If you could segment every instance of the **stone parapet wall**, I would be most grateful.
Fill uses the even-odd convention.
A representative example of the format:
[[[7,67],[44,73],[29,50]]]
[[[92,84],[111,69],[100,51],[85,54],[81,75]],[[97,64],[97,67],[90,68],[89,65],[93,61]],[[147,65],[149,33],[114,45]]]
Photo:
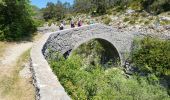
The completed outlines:
[[[71,100],[58,80],[56,76],[52,71],[48,63],[44,57],[42,53],[42,49],[48,38],[51,33],[46,33],[42,39],[36,43],[37,44],[33,46],[31,52],[31,66],[33,74],[33,77],[34,85],[36,89],[36,100]]]

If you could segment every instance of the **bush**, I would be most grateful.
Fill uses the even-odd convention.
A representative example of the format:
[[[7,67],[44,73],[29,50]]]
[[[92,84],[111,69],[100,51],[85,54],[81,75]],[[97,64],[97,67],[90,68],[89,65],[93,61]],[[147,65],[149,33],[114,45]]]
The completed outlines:
[[[129,24],[133,24],[131,25],[135,24],[135,20],[131,20],[130,19]]]
[[[112,15],[113,12],[112,9],[109,9],[109,11],[108,9],[106,13],[109,15]]]
[[[77,56],[72,56],[72,57],[66,60],[62,58],[56,62],[57,61],[52,61],[51,64],[52,69],[59,79],[59,80],[66,90],[68,94],[72,97],[73,100],[77,100],[78,97],[81,100],[87,100],[85,99],[92,100],[131,100],[132,98],[135,100],[153,100],[156,98],[159,100],[168,99],[168,95],[166,89],[162,88],[158,83],[154,83],[154,85],[150,84],[145,77],[132,77],[128,79],[123,73],[124,72],[117,68],[112,68],[107,70],[103,70],[101,66],[95,66],[95,68],[90,71],[88,71],[84,70],[82,65],[81,62],[82,61],[81,57]],[[151,84],[153,79],[154,81],[154,77],[151,77]]]
[[[148,20],[149,21],[145,21],[144,24],[147,25],[151,22]]]
[[[92,43],[90,42],[85,45],[83,45],[72,53],[72,54],[68,59],[64,59],[61,54],[57,53],[51,55],[56,56],[48,60],[52,68],[54,73],[56,74],[59,79],[60,82],[63,86],[67,92],[72,98],[74,100],[80,99],[81,100],[133,100],[131,99],[138,100],[165,100],[169,99],[169,97],[166,89],[159,85],[159,83],[158,79],[154,74],[150,74],[148,77],[144,77],[135,75],[128,78],[127,78],[125,74],[120,67],[115,67],[113,66],[106,69],[103,65],[98,62],[100,64],[87,64],[87,58],[93,54],[97,54],[96,58],[92,58],[97,60],[100,55],[105,54],[101,52],[103,51],[102,46],[99,42],[93,41]]]
[[[132,1],[134,2],[130,3],[130,8],[134,9],[132,10],[141,11],[143,9],[142,4],[139,2],[141,1],[135,0]]]
[[[43,20],[37,19],[33,20],[35,21],[35,25],[38,27],[42,27],[44,25],[45,21]]]
[[[147,1],[149,0],[144,0],[142,3],[143,8],[147,11],[151,13],[158,14],[160,14],[162,12],[170,11],[170,4],[168,0],[155,0]]]
[[[123,21],[126,22],[130,20],[129,18],[125,17]]]
[[[109,25],[112,20],[110,17],[105,17],[104,20],[104,24]]]
[[[135,47],[132,54],[133,54],[132,57],[133,61],[138,68],[142,71],[146,73],[155,73],[157,76],[166,75],[167,70],[170,70],[170,41],[168,40],[163,40],[155,38],[154,38],[147,37],[139,41],[135,41]]]
[[[98,2],[97,9],[96,11],[98,15],[102,15],[106,14],[106,6],[103,0],[99,1],[101,2]]]
[[[170,21],[168,20],[163,20],[159,22],[161,23],[159,24],[164,25],[170,25]]]

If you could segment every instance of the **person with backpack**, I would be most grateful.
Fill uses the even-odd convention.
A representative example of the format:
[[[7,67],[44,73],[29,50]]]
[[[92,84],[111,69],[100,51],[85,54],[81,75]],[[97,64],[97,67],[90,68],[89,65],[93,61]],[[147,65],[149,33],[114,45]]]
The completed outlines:
[[[62,21],[59,27],[59,30],[63,30],[64,28],[64,26],[63,21]]]
[[[70,23],[71,24],[71,28],[74,28],[75,26],[74,21],[72,19]]]
[[[79,18],[78,25],[78,27],[81,27],[82,26],[82,22]]]

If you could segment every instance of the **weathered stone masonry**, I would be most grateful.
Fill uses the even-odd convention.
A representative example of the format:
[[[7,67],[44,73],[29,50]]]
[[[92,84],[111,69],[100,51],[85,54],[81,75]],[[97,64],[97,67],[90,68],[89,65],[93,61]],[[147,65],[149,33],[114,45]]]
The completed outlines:
[[[125,60],[127,53],[130,51],[132,42],[133,35],[130,33],[120,32],[116,29],[106,26],[99,24],[95,24],[97,25],[94,25],[78,28],[75,29],[58,32],[54,34],[51,35],[47,41],[43,49],[43,52],[46,58],[47,56],[48,58],[49,52],[50,49],[50,52],[55,52],[57,51],[63,54],[68,51],[71,50],[73,50],[83,43],[84,43],[91,40],[96,38],[103,39],[111,43],[117,50],[119,54],[121,60],[121,64],[123,64]]]

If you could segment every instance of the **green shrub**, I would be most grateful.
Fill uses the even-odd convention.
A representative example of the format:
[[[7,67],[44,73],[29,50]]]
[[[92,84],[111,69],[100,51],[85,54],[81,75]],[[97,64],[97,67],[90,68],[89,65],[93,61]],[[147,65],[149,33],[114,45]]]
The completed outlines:
[[[110,17],[105,17],[104,22],[104,24],[109,25],[112,20]]]
[[[55,20],[48,20],[48,26],[50,27],[54,21]]]
[[[44,25],[45,21],[37,19],[35,20],[33,21],[35,21],[35,25],[38,27],[40,27]]]
[[[141,2],[144,9],[149,12],[152,13],[156,14],[160,14],[161,12],[165,12],[170,10],[170,5],[168,0],[155,0],[147,1],[149,0],[145,0]]]
[[[106,13],[109,15],[112,15],[112,11],[113,12],[110,8],[109,11],[108,9]]]
[[[130,4],[130,9],[131,7],[134,11],[135,10],[139,11],[143,9],[141,2],[138,0],[133,0]]]
[[[129,18],[125,17],[123,21],[126,22],[130,20]]]
[[[143,23],[145,21],[141,19],[140,21],[139,19],[139,23]]]
[[[168,94],[166,89],[159,85],[159,83],[158,78],[154,75],[156,74],[151,74],[147,77],[137,76],[138,75],[130,76],[128,79],[125,74],[122,70],[122,68],[112,66],[107,69],[104,68],[100,62],[96,62],[100,64],[87,64],[87,58],[93,54],[97,57],[92,59],[98,59],[102,53],[103,49],[99,42],[93,41],[94,42],[90,42],[85,45],[81,46],[73,52],[71,56],[69,58],[65,59],[63,58],[61,54],[57,53],[52,54],[53,58],[49,59],[49,62],[53,71],[57,76],[58,77],[60,82],[63,86],[68,94],[74,100],[80,99],[81,100],[156,100],[168,100],[169,98]],[[135,52],[138,52],[138,48],[137,51]]]
[[[133,24],[132,25],[136,23],[135,20],[131,20],[130,19],[129,24]]]
[[[168,95],[166,91],[166,89],[162,88],[158,83],[154,83],[154,85],[150,84],[145,77],[132,77],[128,79],[123,73],[124,72],[117,68],[112,68],[107,70],[103,70],[101,66],[96,66],[95,69],[91,69],[91,71],[87,71],[82,68],[83,67],[81,63],[82,59],[78,56],[71,56],[73,57],[66,59],[68,60],[61,59],[56,62],[54,61],[51,62],[51,66],[54,72],[57,76],[59,80],[73,100],[77,100],[77,98],[81,100],[120,100],[131,100],[132,98],[135,100],[153,100],[156,98],[159,100],[168,99]],[[154,80],[154,76],[150,81]]]
[[[102,15],[106,14],[106,11],[107,9],[105,5],[104,1],[101,0],[100,2],[96,2],[98,3],[96,11],[98,15]]]
[[[149,21],[145,21],[144,24],[147,25],[151,22]]]
[[[147,37],[139,41],[134,41],[136,42],[135,44],[136,46],[134,50],[133,51],[132,59],[135,64],[141,71],[149,73],[155,73],[157,76],[166,75],[166,72],[170,70],[170,41],[168,40],[163,40],[155,38],[153,38]]]
[[[149,17],[148,16],[146,12],[142,12],[140,15],[145,18],[145,17]]]
[[[170,21],[168,20],[164,20],[159,22],[161,23],[159,24],[164,25],[170,25]]]
[[[170,15],[170,12],[168,12],[167,15]]]

